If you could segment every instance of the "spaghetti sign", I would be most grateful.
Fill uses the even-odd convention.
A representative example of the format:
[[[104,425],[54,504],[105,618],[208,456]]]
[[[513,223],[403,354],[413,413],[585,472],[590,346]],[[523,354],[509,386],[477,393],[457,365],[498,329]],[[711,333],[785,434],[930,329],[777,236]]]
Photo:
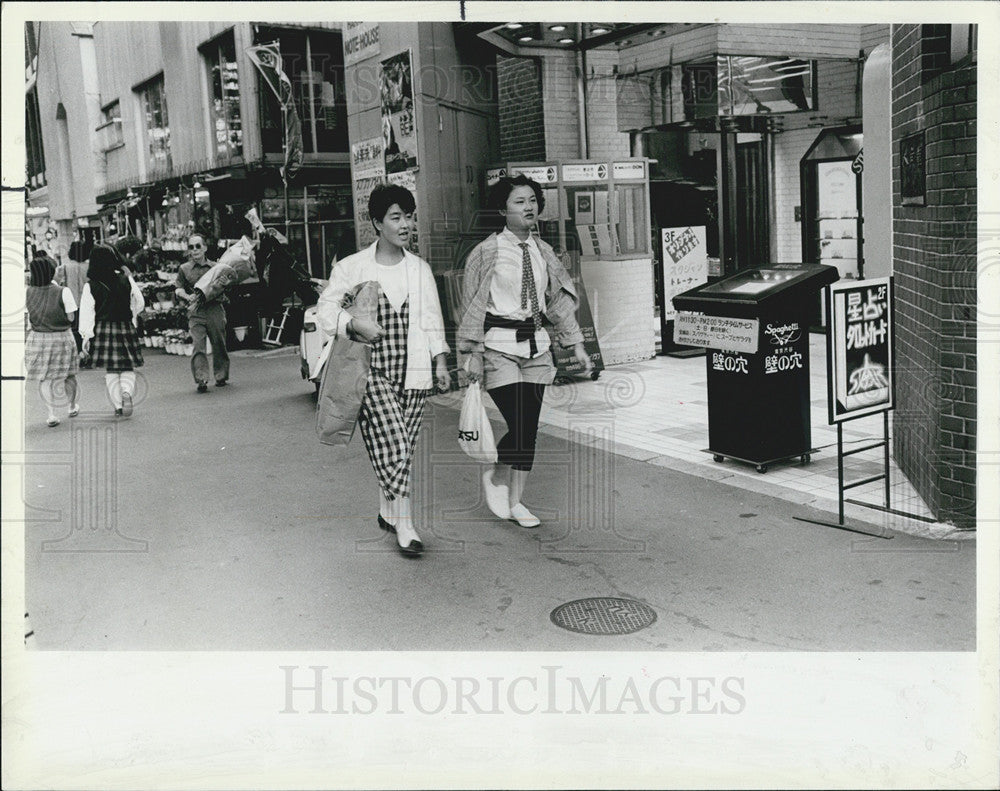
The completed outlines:
[[[861,281],[841,281],[829,287],[827,308],[830,319],[830,339],[828,345],[828,403],[830,424],[894,408],[893,337],[893,286],[891,277]]]

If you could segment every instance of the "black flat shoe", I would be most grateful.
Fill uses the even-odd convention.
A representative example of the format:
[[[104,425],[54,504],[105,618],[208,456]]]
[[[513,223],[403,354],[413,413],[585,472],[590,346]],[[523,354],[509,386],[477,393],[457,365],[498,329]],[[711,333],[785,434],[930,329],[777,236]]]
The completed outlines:
[[[378,517],[378,524],[379,528],[387,532],[395,534],[396,530],[395,526],[388,522],[379,514]]]
[[[405,557],[418,557],[424,552],[424,547],[421,541],[417,540],[411,540],[407,547],[399,546],[399,550]]]

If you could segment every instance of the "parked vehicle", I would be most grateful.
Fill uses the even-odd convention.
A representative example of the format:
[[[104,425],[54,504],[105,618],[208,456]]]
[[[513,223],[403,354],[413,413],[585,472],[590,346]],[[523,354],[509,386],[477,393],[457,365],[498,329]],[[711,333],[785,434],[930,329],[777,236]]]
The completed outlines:
[[[314,387],[318,390],[326,351],[330,337],[320,326],[316,316],[316,304],[305,308],[299,342],[300,354],[300,369],[301,377],[314,383]],[[327,281],[314,281],[317,285],[317,292],[321,292]]]

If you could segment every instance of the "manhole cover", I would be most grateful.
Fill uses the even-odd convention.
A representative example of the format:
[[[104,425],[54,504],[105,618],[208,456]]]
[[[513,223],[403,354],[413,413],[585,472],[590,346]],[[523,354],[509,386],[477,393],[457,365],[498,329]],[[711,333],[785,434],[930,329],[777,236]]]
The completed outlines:
[[[620,635],[634,633],[656,622],[656,613],[650,606],[634,600],[612,597],[596,597],[577,600],[560,605],[551,612],[551,620],[559,627],[579,633],[599,635]]]

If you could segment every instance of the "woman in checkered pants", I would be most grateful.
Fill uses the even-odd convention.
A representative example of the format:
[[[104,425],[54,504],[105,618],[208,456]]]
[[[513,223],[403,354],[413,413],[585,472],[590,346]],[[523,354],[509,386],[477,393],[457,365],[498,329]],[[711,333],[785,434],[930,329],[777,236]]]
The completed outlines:
[[[136,316],[144,309],[144,299],[116,249],[110,245],[98,244],[91,252],[86,284],[81,299],[80,331],[84,349],[92,355],[94,367],[105,367],[107,391],[117,417],[127,417],[132,414],[136,380],[135,369],[144,365],[135,327]]]
[[[397,185],[380,185],[372,192],[367,209],[379,238],[371,246],[336,263],[317,307],[317,319],[327,334],[336,337],[346,333],[349,337],[372,345],[370,370],[358,424],[379,485],[379,527],[395,534],[399,549],[405,556],[418,557],[425,549],[413,524],[410,477],[413,451],[421,425],[425,401],[435,386],[446,391],[451,383],[446,363],[447,346],[437,288],[429,264],[407,250],[416,206],[411,192]],[[355,287],[371,280],[380,285],[377,320],[352,315],[344,306],[344,297]]]
[[[488,205],[504,219],[504,228],[481,242],[466,258],[463,281],[463,311],[457,334],[459,350],[468,357],[469,377],[472,381],[485,380],[484,386],[506,421],[508,430],[497,444],[498,463],[482,471],[483,494],[490,510],[500,519],[509,519],[526,528],[536,528],[541,521],[520,502],[534,459],[539,418],[545,387],[553,382],[556,371],[551,350],[552,341],[572,350],[585,375],[592,367],[575,314],[578,301],[575,285],[550,245],[533,234],[545,202],[540,185],[522,175],[501,178],[491,189]]]

